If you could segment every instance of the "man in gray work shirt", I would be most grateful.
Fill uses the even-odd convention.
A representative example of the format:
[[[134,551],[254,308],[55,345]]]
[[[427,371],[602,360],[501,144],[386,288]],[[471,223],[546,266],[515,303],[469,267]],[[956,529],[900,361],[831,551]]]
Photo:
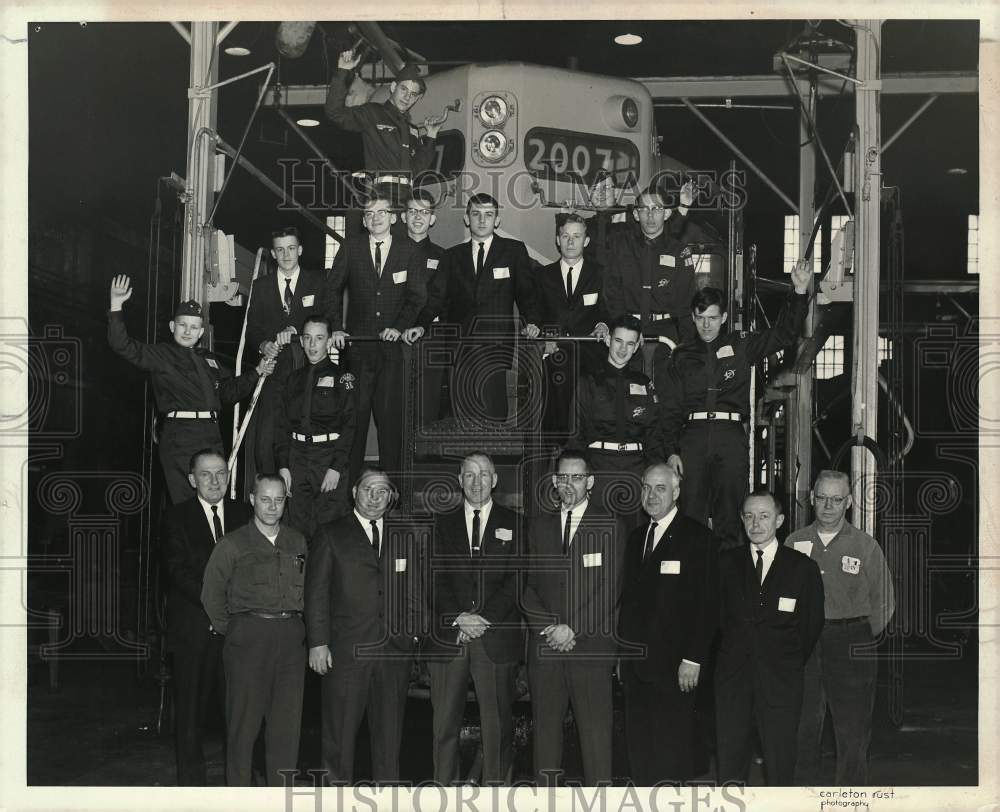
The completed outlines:
[[[806,666],[803,703],[798,736],[798,756],[794,784],[804,787],[830,783],[820,779],[821,739],[827,704],[830,708],[837,744],[835,786],[862,786],[868,783],[868,753],[876,688],[877,663],[875,648],[870,645],[887,625],[895,609],[892,579],[882,552],[875,539],[848,523],[844,517],[852,502],[848,475],[825,469],[819,473],[810,496],[817,517],[812,524],[790,534],[785,543],[812,558],[821,570],[825,595],[825,623],[821,636]]]

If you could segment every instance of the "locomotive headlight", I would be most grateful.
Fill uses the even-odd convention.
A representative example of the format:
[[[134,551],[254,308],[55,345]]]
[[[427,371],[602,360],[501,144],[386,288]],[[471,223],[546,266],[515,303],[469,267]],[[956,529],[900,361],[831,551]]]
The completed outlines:
[[[640,110],[638,101],[633,97],[627,95],[617,94],[607,98],[602,105],[601,110],[604,121],[611,129],[620,132],[634,132],[638,125],[640,120]]]
[[[626,98],[622,101],[621,108],[621,112],[622,118],[627,127],[632,128],[637,125],[639,118],[639,111],[638,106],[635,100],[631,98]]]
[[[481,121],[486,127],[495,128],[500,127],[507,119],[509,115],[509,108],[506,100],[499,96],[495,95],[491,95],[482,101],[479,108],[479,117]]]
[[[478,149],[481,156],[485,161],[496,162],[502,160],[508,150],[508,140],[506,136],[498,130],[489,130],[480,137],[478,144]]]

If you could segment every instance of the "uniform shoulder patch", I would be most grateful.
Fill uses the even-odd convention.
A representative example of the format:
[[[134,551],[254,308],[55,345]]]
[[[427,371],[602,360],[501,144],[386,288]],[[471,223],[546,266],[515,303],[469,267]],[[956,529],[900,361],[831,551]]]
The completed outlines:
[[[340,376],[339,381],[345,388],[349,390],[354,388],[355,380],[355,376],[350,373],[346,373]]]

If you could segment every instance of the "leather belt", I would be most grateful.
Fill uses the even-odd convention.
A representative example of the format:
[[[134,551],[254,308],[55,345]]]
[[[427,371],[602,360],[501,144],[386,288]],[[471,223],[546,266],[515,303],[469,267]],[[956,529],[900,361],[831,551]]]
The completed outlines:
[[[643,450],[643,444],[638,442],[621,443],[617,443],[598,441],[589,443],[589,448],[620,452],[635,452]]]
[[[409,178],[405,176],[387,175],[381,175],[374,178],[374,184],[395,183],[403,185],[410,185],[411,182]]]
[[[291,435],[292,439],[300,442],[311,443],[321,443],[339,439],[340,435],[339,433],[331,433],[319,435],[308,435],[292,432]]]
[[[727,421],[742,422],[743,419],[741,413],[729,412],[702,412],[691,412],[688,416],[688,420],[720,420]]]
[[[866,616],[861,616],[857,617],[832,619],[825,619],[825,625],[851,625],[861,623],[868,623],[870,619]]]
[[[177,419],[204,419],[217,420],[217,413],[213,411],[171,411],[166,413],[166,418]]]
[[[265,612],[263,611],[251,610],[242,614],[245,614],[264,619],[288,619],[302,616],[302,612],[298,611]]]
[[[654,322],[672,319],[670,313],[650,313],[650,321]]]

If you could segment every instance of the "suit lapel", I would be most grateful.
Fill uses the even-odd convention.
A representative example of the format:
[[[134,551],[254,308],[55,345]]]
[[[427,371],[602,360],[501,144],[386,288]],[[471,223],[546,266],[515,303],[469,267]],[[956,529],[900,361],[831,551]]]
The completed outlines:
[[[189,509],[188,519],[192,531],[192,535],[199,545],[207,548],[209,552],[213,549],[215,543],[214,532],[202,507],[201,503],[196,497],[193,501]],[[227,514],[226,519],[227,526],[229,523],[229,518]]]

